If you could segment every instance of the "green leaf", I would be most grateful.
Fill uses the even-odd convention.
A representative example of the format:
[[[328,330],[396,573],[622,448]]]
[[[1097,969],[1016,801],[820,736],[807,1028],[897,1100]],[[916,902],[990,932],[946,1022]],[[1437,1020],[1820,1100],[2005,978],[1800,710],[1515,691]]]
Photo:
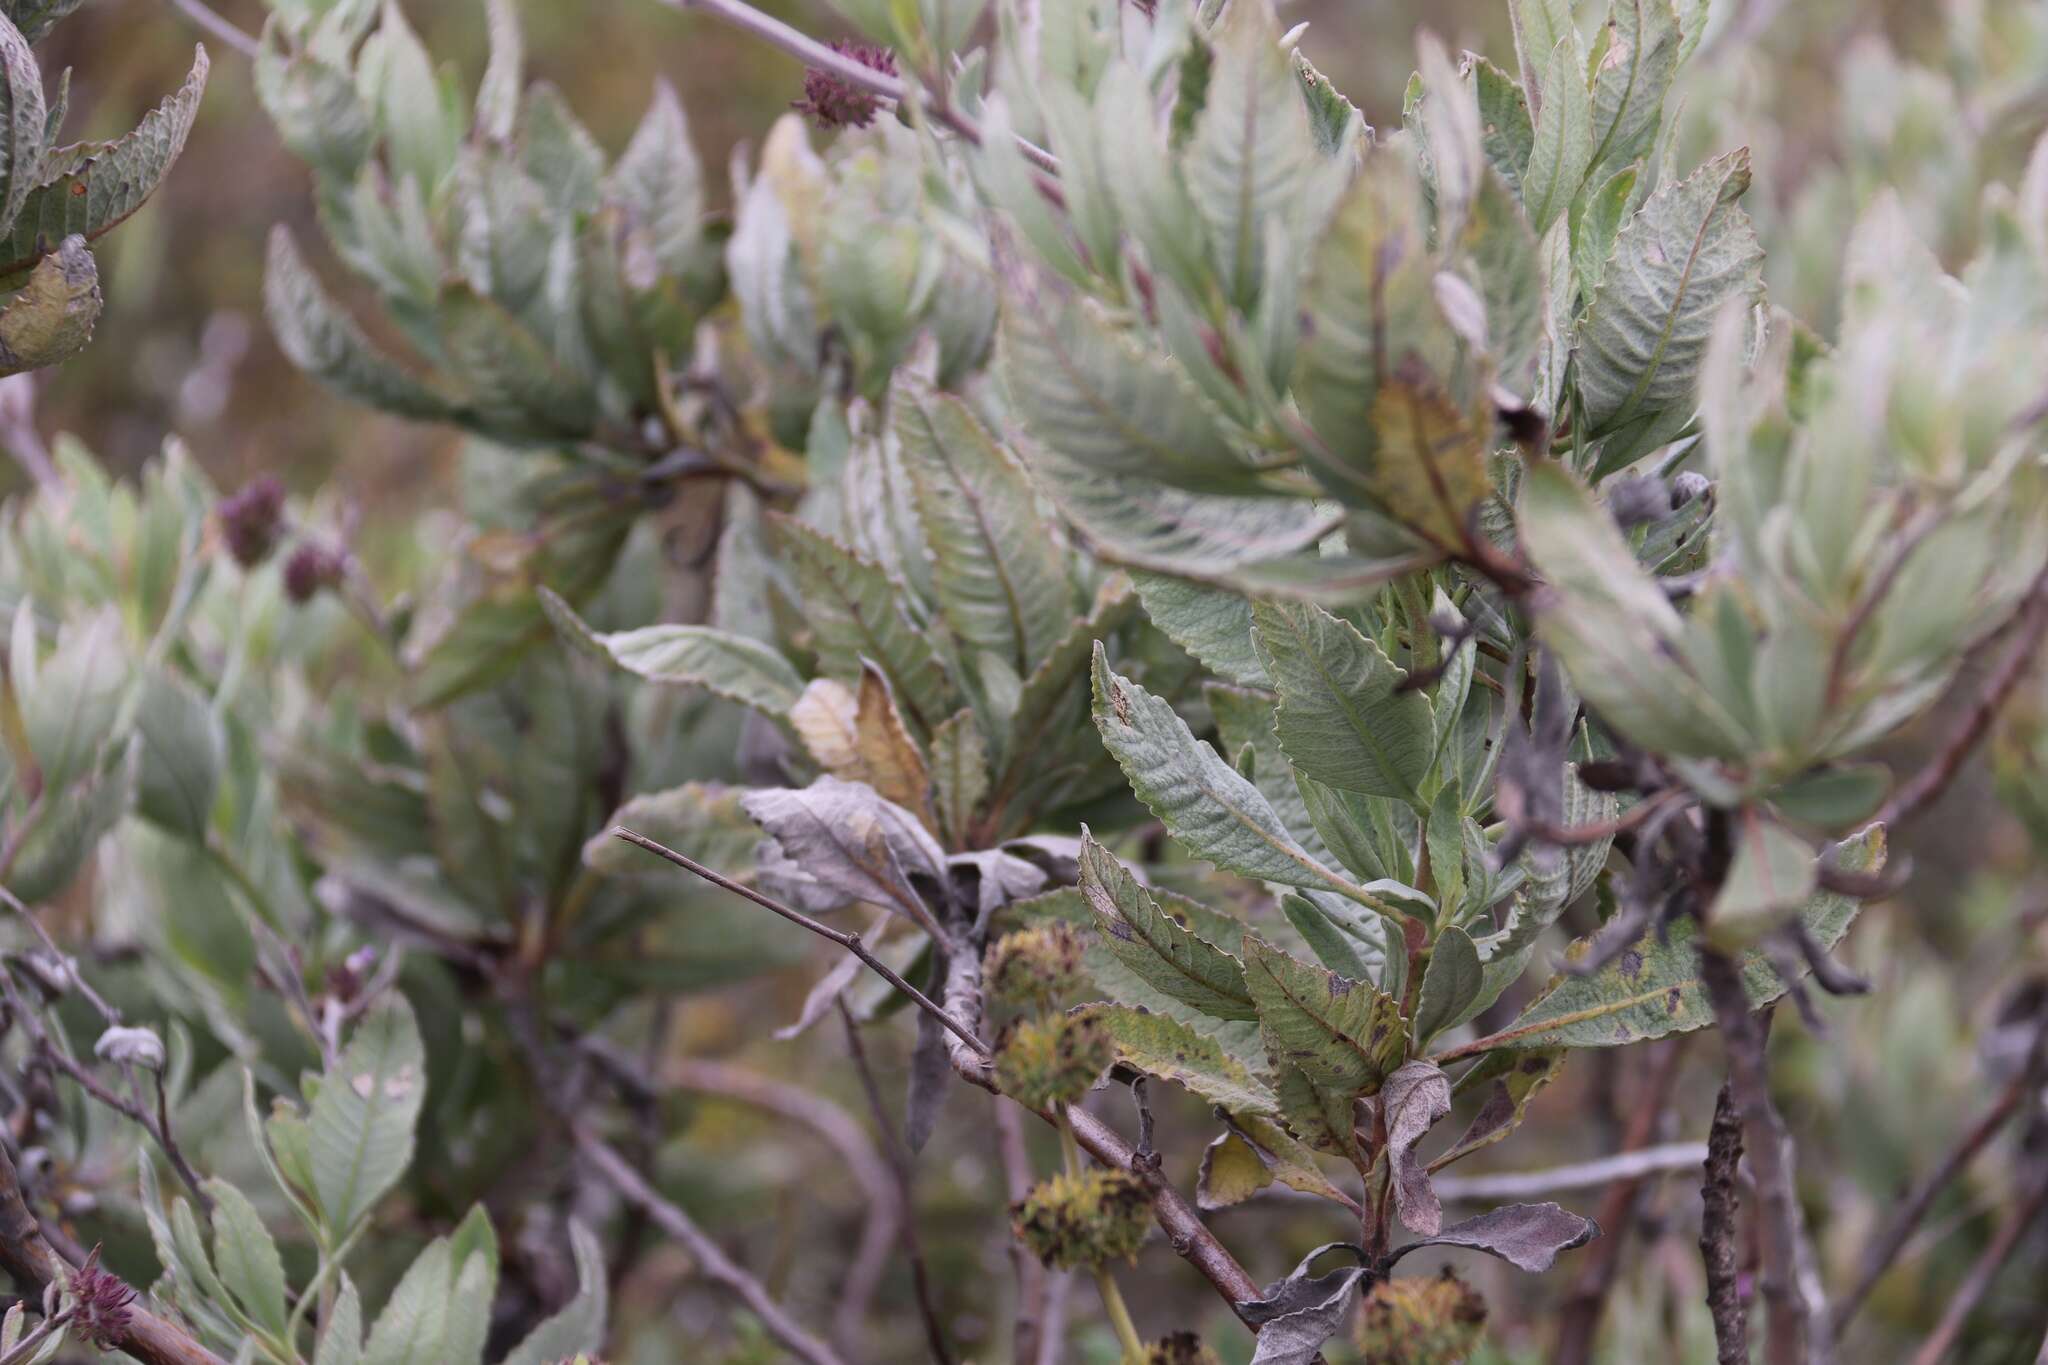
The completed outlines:
[[[960,399],[936,392],[906,374],[894,382],[889,399],[891,416],[933,563],[933,585],[942,616],[963,644],[1004,657],[1021,677],[1027,676],[1067,632],[1072,616],[1064,552],[1046,530],[1047,517],[1023,468]]]
[[[84,0],[5,0],[0,5],[0,12],[20,30],[29,43],[37,42],[59,21],[79,8]]]
[[[611,834],[613,827],[626,827],[688,856],[725,875],[744,878],[754,872],[754,854],[759,841],[758,829],[740,806],[741,789],[694,781],[679,786],[632,796],[612,814],[604,829],[592,834],[583,846],[583,865],[609,876],[663,874],[668,865]]]
[[[1379,435],[1374,470],[1366,490],[1373,503],[1406,528],[1418,532],[1439,549],[1451,549],[1465,543],[1476,510],[1494,490],[1487,463],[1493,424],[1491,401],[1482,394],[1464,408],[1436,377],[1409,357],[1380,383],[1370,414]]]
[[[603,1246],[581,1221],[572,1220],[569,1225],[570,1240],[578,1274],[578,1291],[569,1303],[541,1324],[503,1359],[502,1365],[548,1365],[584,1352],[595,1352],[603,1347],[608,1310],[608,1285]]]
[[[1377,980],[1384,971],[1386,960],[1386,935],[1380,918],[1346,900],[1326,895],[1309,896],[1290,892],[1280,898],[1282,912],[1323,966],[1355,980]]]
[[[1500,1050],[1489,1053],[1460,1077],[1454,1089],[1460,1093],[1476,1089],[1485,1096],[1466,1130],[1454,1143],[1429,1163],[1432,1173],[1505,1137],[1522,1121],[1532,1098],[1558,1074],[1568,1054],[1562,1048],[1524,1051]]]
[[[1613,257],[1591,297],[1575,338],[1575,363],[1591,436],[1623,437],[1654,428],[1669,411],[1690,411],[1696,401],[1698,381],[1716,313],[1728,299],[1760,294],[1763,252],[1747,217],[1734,203],[1750,183],[1749,155],[1743,148],[1707,164],[1683,181],[1659,186],[1617,233]]]
[[[658,683],[701,687],[716,696],[753,708],[781,721],[804,690],[803,679],[780,652],[756,640],[703,625],[657,625],[613,633],[593,632],[558,595],[543,587],[537,591],[551,621],[567,642],[594,653],[635,676]]]
[[[1229,681],[1259,688],[1269,684],[1251,637],[1252,602],[1242,594],[1163,574],[1139,571],[1131,577],[1152,623],[1212,672]]]
[[[1103,475],[1123,475],[1170,482],[1183,487],[1235,491],[1248,485],[1252,474],[1220,427],[1211,408],[1180,367],[1147,339],[1114,322],[1102,305],[1017,266],[1004,272],[1006,301],[1001,320],[1001,366],[1018,415],[1031,437],[1070,464]],[[1062,495],[1058,478],[1043,481],[1056,498]]]
[[[1809,898],[1818,884],[1818,865],[1813,848],[1796,834],[1750,807],[1738,813],[1734,857],[1708,914],[1708,938],[1721,946],[1736,947],[1758,936],[1784,912],[1791,910]]]
[[[377,109],[379,128],[388,148],[394,179],[412,178],[421,193],[430,197],[453,165],[463,133],[457,111],[446,107],[431,58],[395,0],[385,0],[376,31],[365,41],[357,59],[357,78],[364,98]]]
[[[436,305],[450,368],[466,391],[465,416],[481,428],[505,440],[543,443],[587,435],[596,416],[594,391],[583,378],[564,367],[546,345],[505,307],[464,280],[443,285]]]
[[[1256,299],[1266,253],[1266,237],[1298,214],[1307,179],[1322,163],[1287,54],[1279,46],[1280,33],[1270,0],[1243,0],[1230,6],[1212,35],[1214,59],[1207,82],[1205,104],[1182,154],[1182,165],[1197,212],[1204,221],[1225,294],[1245,308]]]
[[[338,1239],[356,1226],[397,1181],[412,1160],[414,1127],[425,1095],[424,1054],[411,1009],[395,995],[363,1017],[345,1051],[328,1070],[310,1111],[310,1149],[315,1199],[331,1237]]]
[[[1676,71],[1681,33],[1668,0],[1613,0],[1603,48],[1597,50],[1592,95],[1594,151],[1590,164],[1596,177],[1642,158],[1655,142],[1664,102]]]
[[[293,364],[350,398],[399,415],[429,420],[452,420],[457,408],[381,352],[328,295],[304,263],[288,229],[281,224],[271,230],[264,284],[265,312],[280,347]]]
[[[954,689],[930,638],[911,621],[904,609],[905,590],[876,563],[858,555],[831,538],[785,515],[770,517],[793,562],[807,622],[822,671],[849,683],[860,678],[862,659],[871,659],[884,671],[907,720],[918,734],[925,734],[958,708]]]
[[[13,222],[38,178],[42,160],[47,112],[39,65],[29,47],[29,40],[8,16],[0,21],[0,229]]]
[[[1416,1048],[1425,1048],[1431,1040],[1469,1020],[1478,1009],[1484,984],[1482,966],[1473,940],[1461,929],[1452,927],[1444,929],[1436,940],[1423,975],[1412,1024]]]
[[[1276,728],[1282,750],[1303,774],[1341,790],[1418,802],[1418,790],[1431,768],[1435,735],[1430,704],[1423,692],[1400,688],[1408,675],[1354,627],[1314,605],[1258,602],[1252,608],[1254,644],[1280,698]]]
[[[1194,933],[1185,916],[1172,914],[1115,858],[1084,830],[1079,866],[1079,888],[1097,918],[1102,946],[1154,989],[1210,1017],[1223,1020],[1255,1020],[1259,1016],[1246,985],[1242,963],[1226,951]]]
[[[288,54],[266,39],[254,59],[255,88],[266,113],[287,148],[317,172],[347,183],[357,177],[376,137],[372,116],[348,73],[305,52]]]
[[[1561,37],[1547,59],[1544,87],[1549,96],[1535,125],[1529,160],[1523,181],[1523,199],[1533,228],[1540,236],[1574,200],[1594,157],[1593,114],[1590,94],[1580,75],[1576,34]]]
[[[1398,1002],[1367,985],[1298,961],[1248,931],[1245,938],[1245,977],[1259,1012],[1262,1036],[1275,1068],[1295,1068],[1318,1086],[1339,1092],[1347,1102],[1351,1096],[1374,1094],[1385,1076],[1400,1064],[1406,1049]]]
[[[344,1272],[340,1278],[341,1287],[332,1308],[321,1325],[313,1365],[362,1365],[362,1313],[359,1295],[353,1282]]]
[[[109,608],[85,618],[62,623],[54,651],[34,669],[32,680],[25,682],[19,664],[14,669],[14,687],[20,691],[20,725],[46,792],[59,793],[95,764],[112,736],[129,688],[131,666],[120,622]]]
[[[286,1285],[282,1263],[276,1246],[257,1211],[237,1188],[216,1178],[206,1185],[213,1198],[214,1259],[220,1278],[252,1320],[278,1340],[285,1339],[287,1326]]]
[[[1481,1042],[1491,1046],[1521,1049],[1616,1046],[1698,1029],[1715,1021],[1699,979],[1695,921],[1687,916],[1661,932],[1654,929],[1599,972],[1587,977],[1561,977],[1505,1031]],[[1825,891],[1808,899],[1798,914],[1821,947],[1831,949],[1842,939],[1861,904],[1853,898]],[[1775,1001],[1788,987],[1760,947],[1743,952],[1740,962],[1745,988],[1753,1009]],[[1839,865],[1853,872],[1875,872],[1884,866],[1886,839],[1882,826],[1873,826],[1840,846]],[[1583,939],[1574,950],[1585,951]]]
[[[160,670],[149,675],[143,686],[136,721],[142,756],[136,797],[138,814],[185,838],[202,841],[208,827],[225,760],[225,737],[219,720],[202,694],[176,674]]]
[[[704,211],[701,166],[694,151],[683,107],[672,86],[664,79],[656,79],[653,102],[605,183],[606,197],[623,205],[628,212],[628,230],[643,235],[662,274],[680,277],[690,273],[703,249],[702,220]]]
[[[1810,771],[1776,789],[1770,800],[1779,812],[1792,820],[1830,830],[1842,829],[1868,819],[1878,809],[1891,783],[1890,769],[1880,763],[1850,763]]]
[[[937,727],[933,733],[930,763],[933,805],[950,847],[964,847],[978,806],[989,791],[991,779],[983,734],[971,709],[962,709]]]
[[[475,130],[483,139],[502,144],[510,141],[514,133],[523,81],[524,43],[515,0],[484,0],[490,55],[479,85],[476,101]]]
[[[209,64],[203,47],[196,49],[193,67],[181,87],[152,110],[131,132],[116,141],[74,144],[51,152],[43,169],[44,179],[23,198],[0,246],[0,277],[12,276],[30,267],[55,244],[75,234],[92,242],[130,216],[148,199],[185,146],[206,82]]]
[[[1535,133],[1528,99],[1510,76],[1484,57],[1473,57],[1471,71],[1482,127],[1482,146],[1488,164],[1519,201],[1524,196],[1524,174],[1529,163]]]
[[[1271,1091],[1248,1071],[1241,1062],[1224,1051],[1214,1039],[1197,1034],[1187,1026],[1165,1016],[1128,1007],[1111,1005],[1089,1007],[1087,1014],[1101,1023],[1115,1045],[1118,1062],[1177,1085],[1235,1115],[1278,1116],[1278,1103]]]
[[[57,250],[37,261],[23,289],[0,310],[0,377],[53,366],[78,354],[90,341],[103,305],[96,264],[80,235],[66,237]]]
[[[526,171],[545,187],[557,211],[566,214],[591,213],[598,207],[605,164],[604,154],[594,138],[577,119],[559,90],[544,81],[527,90],[519,139]]]
[[[1572,13],[1572,0],[1510,0],[1509,11],[1521,78],[1533,114],[1539,112],[1550,96],[1547,86],[1550,58],[1561,43],[1567,44],[1572,57],[1576,77],[1583,84],[1583,76],[1577,76],[1584,55]]]
[[[1112,671],[1099,642],[1093,655],[1094,716],[1105,745],[1123,769],[1134,793],[1190,852],[1227,871],[1288,885],[1345,891],[1349,884],[1311,857],[1286,829],[1263,795],[1209,746],[1197,740],[1168,703]]]
[[[437,1238],[426,1246],[411,1263],[375,1320],[363,1355],[364,1365],[441,1365],[443,1344],[448,1334],[454,1285],[449,1246],[446,1238]]]

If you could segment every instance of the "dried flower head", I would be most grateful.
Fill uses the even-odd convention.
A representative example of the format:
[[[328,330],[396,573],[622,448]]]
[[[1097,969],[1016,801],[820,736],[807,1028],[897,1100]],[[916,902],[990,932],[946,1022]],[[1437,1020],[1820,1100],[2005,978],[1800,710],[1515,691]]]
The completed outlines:
[[[1030,1107],[1043,1109],[1080,1099],[1115,1060],[1114,1043],[1093,1015],[1078,1014],[1014,1023],[1001,1036],[995,1061],[997,1080],[1003,1091]]]
[[[992,945],[985,964],[985,979],[994,998],[1005,1003],[1021,1005],[1049,1005],[1075,988],[1080,980],[1084,944],[1073,926],[1061,920],[1045,924],[1012,932]]]
[[[1183,1331],[1148,1344],[1143,1365],[1221,1365],[1220,1357],[1203,1345],[1196,1333]]]
[[[283,534],[285,492],[283,486],[275,477],[263,476],[246,484],[235,493],[218,501],[216,512],[223,540],[235,561],[245,568],[252,568],[267,559],[277,546]]]
[[[1482,1340],[1487,1309],[1481,1296],[1446,1267],[1440,1276],[1391,1279],[1377,1284],[1365,1301],[1358,1321],[1357,1340],[1364,1365],[1459,1365],[1470,1357]]]
[[[1060,1174],[1041,1183],[1024,1199],[1011,1207],[1013,1230],[1019,1239],[1049,1268],[1060,1269],[1097,1265],[1114,1260],[1134,1261],[1149,1229],[1149,1198],[1141,1183],[1128,1172],[1092,1169],[1078,1175]]]
[[[844,77],[818,68],[809,68],[806,72],[803,98],[790,106],[822,128],[864,128],[872,122],[881,106],[880,97],[855,85]],[[839,39],[831,44],[833,50],[861,65],[893,77],[897,71],[893,53],[885,47]]]
[[[304,605],[324,590],[338,586],[346,573],[346,559],[344,551],[312,541],[304,541],[294,550],[284,566],[283,578],[286,595],[294,604]]]
[[[114,1349],[125,1343],[131,1315],[130,1308],[137,1292],[99,1265],[100,1248],[96,1246],[80,1268],[70,1278],[69,1291],[74,1307],[69,1329],[75,1337],[103,1350]]]

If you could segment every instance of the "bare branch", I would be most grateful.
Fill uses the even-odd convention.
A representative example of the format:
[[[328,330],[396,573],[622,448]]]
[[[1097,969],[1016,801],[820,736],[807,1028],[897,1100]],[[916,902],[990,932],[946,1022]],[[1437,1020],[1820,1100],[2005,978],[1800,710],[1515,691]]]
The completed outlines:
[[[169,0],[170,4],[198,26],[245,57],[253,59],[260,53],[260,41],[234,24],[199,0]]]
[[[1702,1188],[1703,1209],[1699,1243],[1707,1280],[1707,1303],[1714,1326],[1717,1349],[1717,1365],[1750,1365],[1746,1312],[1740,1292],[1735,1244],[1739,1200],[1737,1173],[1743,1146],[1742,1122],[1729,1085],[1724,1083],[1718,1094],[1707,1145]]]
[[[571,1130],[581,1156],[627,1201],[644,1212],[652,1222],[681,1246],[704,1277],[736,1294],[769,1335],[805,1365],[845,1365],[841,1357],[790,1317],[759,1281],[734,1262],[684,1211],[664,1198],[638,1171],[580,1122],[571,1122]]]

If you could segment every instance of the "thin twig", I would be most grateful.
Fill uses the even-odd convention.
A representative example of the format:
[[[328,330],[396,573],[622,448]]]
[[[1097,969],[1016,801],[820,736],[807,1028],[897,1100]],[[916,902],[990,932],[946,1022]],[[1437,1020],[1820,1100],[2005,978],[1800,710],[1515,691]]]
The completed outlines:
[[[624,827],[614,827],[614,836],[652,853],[733,894],[738,895],[846,949],[927,1012],[984,1060],[992,1055],[988,1045],[866,948],[859,934],[837,930],[766,895],[729,878],[652,839]]]
[[[1626,1181],[1698,1166],[1708,1154],[1705,1142],[1678,1142],[1653,1145],[1591,1160],[1536,1170],[1465,1177],[1435,1176],[1431,1185],[1443,1201],[1493,1203],[1538,1200],[1557,1194],[1603,1187],[1614,1181]]]
[[[1048,1320],[1048,1277],[1046,1269],[1018,1237],[1008,1234],[1006,1218],[1004,1244],[1011,1263],[1014,1282],[1013,1337],[1012,1359],[1022,1365],[1036,1365],[1053,1330]],[[1026,1198],[1032,1188],[1033,1173],[1024,1135],[1021,1109],[996,1097],[993,1112],[997,1130],[997,1147],[1004,1175],[1007,1203],[1014,1206]]]
[[[1737,1176],[1743,1145],[1742,1121],[1729,1085],[1725,1082],[1719,1090],[1709,1134],[1702,1187],[1702,1217],[1699,1241],[1707,1283],[1706,1298],[1716,1337],[1717,1365],[1749,1365],[1746,1309],[1741,1297],[1736,1250],[1736,1226],[1739,1203]]]
[[[1796,1193],[1793,1139],[1769,1092],[1763,1023],[1752,1010],[1738,965],[1717,949],[1701,947],[1698,954],[1701,979],[1723,1037],[1733,1098],[1743,1117],[1759,1197],[1762,1288],[1766,1310],[1766,1359],[1773,1365],[1831,1365],[1834,1354],[1825,1294]]]
[[[664,1080],[681,1088],[714,1094],[781,1116],[810,1129],[838,1154],[867,1198],[868,1215],[843,1284],[831,1336],[843,1352],[851,1352],[858,1343],[901,1226],[902,1214],[894,1173],[860,1126],[838,1105],[809,1090],[716,1061],[690,1058],[672,1060],[664,1070]]]
[[[1955,1345],[1971,1315],[2024,1235],[2048,1209],[2048,1179],[2042,1179],[2024,1200],[2011,1211],[1946,1306],[1942,1318],[1913,1359],[1912,1365],[1940,1365]]]
[[[1915,513],[1892,547],[1891,555],[1859,598],[1838,634],[1831,654],[1824,694],[1827,706],[1832,709],[1840,704],[1847,682],[1851,653],[1860,634],[1889,594],[1907,563],[1924,540],[1945,518],[1938,508],[1926,507]]]
[[[844,1365],[843,1358],[790,1317],[758,1280],[735,1263],[684,1211],[663,1197],[637,1170],[581,1123],[572,1121],[571,1130],[581,1156],[626,1200],[643,1211],[659,1228],[681,1245],[703,1276],[735,1294],[755,1316],[769,1336],[806,1365]]]
[[[234,24],[199,0],[169,0],[172,6],[200,27],[245,57],[253,59],[260,53],[260,41]]]
[[[55,1331],[69,1322],[74,1315],[76,1309],[65,1309],[44,1319],[32,1330],[20,1339],[13,1348],[0,1357],[0,1365],[24,1365],[38,1354],[44,1341]]]
[[[685,11],[701,10],[764,41],[807,64],[864,91],[900,104],[911,97],[911,88],[898,78],[860,63],[741,0],[663,0],[673,8]],[[976,147],[982,145],[983,135],[977,123],[934,93],[924,91],[923,102],[930,116]],[[1019,135],[1015,140],[1023,155],[1043,172],[1058,173],[1059,161],[1049,152]]]
[[[1564,847],[1589,845],[1636,828],[1668,806],[1688,799],[1687,794],[1675,787],[1648,797],[1614,819],[1582,825],[1566,826],[1537,821],[1524,821],[1521,827],[1530,837],[1541,842]]]
[[[853,1016],[841,994],[833,999],[846,1035],[849,1050],[876,1126],[883,1136],[883,1144],[895,1183],[895,1193],[900,1212],[899,1237],[911,1266],[913,1285],[934,1365],[954,1365],[934,1298],[929,1272],[917,1230],[907,1147],[892,1123]],[[1002,1105],[1000,1111],[1014,1113],[1012,1106]]]
[[[1948,1187],[2005,1126],[2024,1102],[2037,1095],[2048,1076],[2048,1025],[2044,1025],[2022,1066],[1988,1108],[1929,1172],[1899,1202],[1881,1232],[1868,1244],[1853,1285],[1836,1306],[1831,1324],[1836,1338],[1840,1337],[1926,1216],[1942,1191]]]
[[[1946,790],[2024,674],[2048,627],[2048,568],[2044,568],[2031,584],[2010,629],[2010,643],[1960,722],[1956,724],[1932,758],[1891,796],[1876,819],[1890,829],[1926,809]]]
[[[22,1289],[38,1294],[67,1277],[70,1271],[45,1239],[40,1225],[25,1203],[16,1167],[0,1147],[0,1265]],[[180,1326],[155,1314],[139,1300],[129,1304],[118,1348],[144,1365],[227,1365],[223,1360],[198,1342]]]

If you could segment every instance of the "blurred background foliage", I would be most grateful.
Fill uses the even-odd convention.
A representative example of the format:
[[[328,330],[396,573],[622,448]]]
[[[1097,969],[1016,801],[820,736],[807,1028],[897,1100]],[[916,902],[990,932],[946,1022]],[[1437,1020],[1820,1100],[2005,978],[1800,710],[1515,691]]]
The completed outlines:
[[[461,434],[376,414],[330,393],[287,363],[262,322],[263,245],[274,223],[290,224],[325,283],[351,305],[352,277],[324,254],[305,168],[280,145],[257,103],[247,62],[213,44],[214,78],[182,162],[150,206],[98,249],[107,304],[94,346],[39,381],[38,429],[76,433],[115,473],[133,475],[175,433],[220,489],[271,472],[349,525],[373,578],[414,582],[438,544],[416,517],[459,496]],[[1758,174],[1748,205],[1767,244],[1772,298],[1826,334],[1846,226],[1878,190],[1890,185],[1950,266],[1973,250],[1979,184],[2009,178],[2048,119],[2048,5],[2014,0],[1716,0],[1718,29],[1686,79],[1684,164],[1706,150],[1749,144]],[[2000,735],[1995,763],[1971,774],[1901,842],[1917,873],[1899,898],[1863,919],[1845,954],[1877,987],[1868,1001],[1821,999],[1832,1037],[1781,1026],[1775,1044],[1782,1097],[1806,1152],[1805,1189],[1832,1282],[1842,1282],[1893,1199],[1999,1086],[2010,988],[2048,963],[2048,817],[2042,817],[2048,702],[2034,702]],[[801,93],[793,61],[710,20],[645,0],[530,0],[521,6],[532,74],[555,83],[608,150],[624,146],[659,75],[673,80],[687,109],[713,207],[729,207],[728,162]],[[665,1185],[806,1317],[822,1315],[859,1233],[863,1202],[846,1181],[816,1178],[825,1157],[814,1136],[737,1102],[675,1092],[666,1099]],[[746,916],[722,914],[682,935],[678,954],[732,952],[743,938],[794,967],[686,999],[669,1025],[677,1055],[730,1057],[863,1110],[857,1085],[827,1031],[799,1044],[761,1041],[795,1013],[824,959]],[[947,1322],[967,1351],[1005,1336],[1004,1305],[985,1289],[1008,1278],[1000,1179],[982,1124],[953,1117],[919,1163],[920,1224]],[[1302,48],[1374,124],[1394,123],[1418,25],[1433,28],[1455,49],[1510,52],[1504,6],[1489,0],[1296,0],[1282,18],[1310,26]],[[165,0],[92,0],[39,50],[47,70],[74,66],[72,137],[97,137],[131,126],[189,66],[194,27]],[[1710,1357],[1694,1237],[1697,1182],[1682,1176],[1645,1193],[1608,1314],[1600,1358],[1617,1362]],[[1997,1225],[2011,1153],[2001,1153],[1960,1180],[1878,1291],[1851,1346],[1851,1359],[1895,1360],[1926,1331]],[[1519,1169],[1611,1151],[1662,1056],[1642,1048],[1577,1065],[1536,1109],[1509,1159]],[[712,1341],[707,1359],[775,1360],[773,1347],[730,1337],[721,1297],[666,1252],[648,1257],[617,1296],[622,1361],[673,1361],[676,1341]],[[1497,1359],[1544,1360],[1579,1265],[1538,1280],[1470,1268],[1489,1300]],[[1970,1365],[2034,1359],[2048,1249],[2036,1246],[2000,1281],[1964,1346]],[[1257,1276],[1276,1274],[1328,1230],[1309,1218],[1297,1230],[1266,1203],[1217,1215]],[[1156,1238],[1140,1262],[1141,1310],[1161,1326],[1210,1322],[1218,1312]],[[432,51],[480,71],[485,43],[480,7],[462,0],[415,1],[408,11]],[[1678,1064],[1671,1138],[1702,1135],[1712,1106],[1715,1045],[1694,1039]],[[222,1136],[195,1142],[200,1163],[231,1174],[251,1159],[224,1120],[238,1097],[200,1091],[179,1126],[199,1134],[212,1105]],[[762,6],[825,38],[848,30],[825,5],[782,1]],[[907,1309],[873,1359],[913,1359],[919,1330]],[[1186,1096],[1158,1096],[1164,1133],[1200,1131]],[[252,32],[264,17],[259,0],[221,0],[220,12]],[[492,1134],[443,1134],[426,1142],[457,1142],[465,1171]],[[474,1193],[428,1179],[422,1193],[458,1210]],[[1098,1329],[1079,1360],[1114,1360],[1113,1340]],[[902,1267],[890,1267],[882,1301],[908,1305]],[[424,1018],[430,1048],[463,1049]],[[1212,1340],[1242,1353],[1243,1334],[1221,1329]],[[1169,1169],[1188,1170],[1196,1153],[1169,1150]],[[905,1057],[876,1058],[892,1085]],[[1940,733],[1937,715],[1906,746]],[[962,1091],[956,1111],[990,1101]],[[1994,768],[2014,801],[1996,801]]]

